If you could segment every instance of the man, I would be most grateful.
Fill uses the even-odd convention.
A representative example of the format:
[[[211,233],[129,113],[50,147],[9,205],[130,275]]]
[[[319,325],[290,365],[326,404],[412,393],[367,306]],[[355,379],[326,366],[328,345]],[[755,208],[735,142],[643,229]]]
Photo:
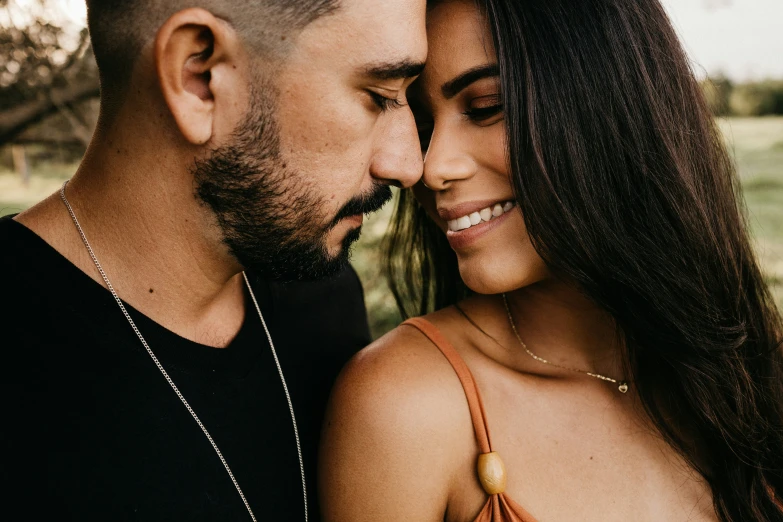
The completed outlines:
[[[299,449],[301,445],[311,519],[315,521],[314,450],[325,400],[341,361],[368,340],[359,283],[345,266],[350,244],[358,238],[363,214],[378,209],[390,196],[389,184],[408,188],[418,180],[422,167],[414,120],[405,103],[405,90],[419,72],[427,53],[422,0],[88,0],[88,20],[101,80],[101,111],[97,131],[76,174],[62,191],[0,225],[3,300],[11,306],[1,315],[4,356],[3,484],[4,510],[24,520],[305,520]],[[324,282],[287,285],[269,281],[299,281],[337,274]],[[267,325],[277,356],[267,340]]]

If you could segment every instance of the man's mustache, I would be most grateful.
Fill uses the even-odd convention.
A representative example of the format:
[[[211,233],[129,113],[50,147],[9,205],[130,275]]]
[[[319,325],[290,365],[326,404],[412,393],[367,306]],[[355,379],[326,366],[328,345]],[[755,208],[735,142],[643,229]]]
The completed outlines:
[[[382,208],[392,197],[392,193],[390,187],[384,184],[376,183],[370,192],[351,199],[343,206],[334,219],[331,225],[333,228],[340,221],[345,218],[353,216],[373,213]]]

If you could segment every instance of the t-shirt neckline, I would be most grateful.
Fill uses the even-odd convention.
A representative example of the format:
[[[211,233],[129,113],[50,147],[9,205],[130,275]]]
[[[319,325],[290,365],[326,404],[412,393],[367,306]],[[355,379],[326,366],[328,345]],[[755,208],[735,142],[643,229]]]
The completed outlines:
[[[35,273],[41,274],[39,280],[30,283],[42,285],[42,291],[49,293],[54,300],[62,299],[63,305],[75,307],[97,330],[117,335],[117,332],[126,332],[118,342],[131,343],[139,350],[146,351],[119,308],[109,290],[80,269],[32,230],[13,219],[14,215],[0,217],[0,230],[5,227],[18,239],[13,243],[24,244],[24,250],[16,253],[28,264],[36,267]],[[189,340],[164,327],[123,300],[123,303],[153,352],[165,366],[173,366],[189,372],[244,371],[248,363],[268,346],[258,315],[245,290],[245,318],[235,338],[225,348],[216,348]],[[260,305],[264,310],[264,300],[258,289],[259,282],[250,275]]]

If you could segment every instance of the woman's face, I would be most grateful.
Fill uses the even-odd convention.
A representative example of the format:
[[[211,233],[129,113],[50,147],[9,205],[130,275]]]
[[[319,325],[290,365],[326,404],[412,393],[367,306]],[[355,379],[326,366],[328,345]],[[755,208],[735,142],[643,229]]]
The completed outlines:
[[[426,68],[412,89],[410,98],[419,129],[425,161],[422,181],[414,189],[416,196],[446,235],[458,258],[460,273],[467,286],[478,293],[493,294],[510,291],[539,281],[549,276],[546,267],[529,240],[522,215],[514,200],[505,151],[506,139],[497,62],[491,36],[484,19],[472,0],[453,0],[437,4],[429,13],[427,23],[429,50]]]

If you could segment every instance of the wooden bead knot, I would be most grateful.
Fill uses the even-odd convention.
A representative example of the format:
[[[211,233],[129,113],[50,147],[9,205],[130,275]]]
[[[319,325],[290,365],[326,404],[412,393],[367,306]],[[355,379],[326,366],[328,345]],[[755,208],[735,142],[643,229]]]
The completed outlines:
[[[504,464],[497,452],[491,452],[479,455],[478,460],[477,468],[479,480],[486,493],[490,495],[500,494],[505,492],[506,484],[506,472]]]

